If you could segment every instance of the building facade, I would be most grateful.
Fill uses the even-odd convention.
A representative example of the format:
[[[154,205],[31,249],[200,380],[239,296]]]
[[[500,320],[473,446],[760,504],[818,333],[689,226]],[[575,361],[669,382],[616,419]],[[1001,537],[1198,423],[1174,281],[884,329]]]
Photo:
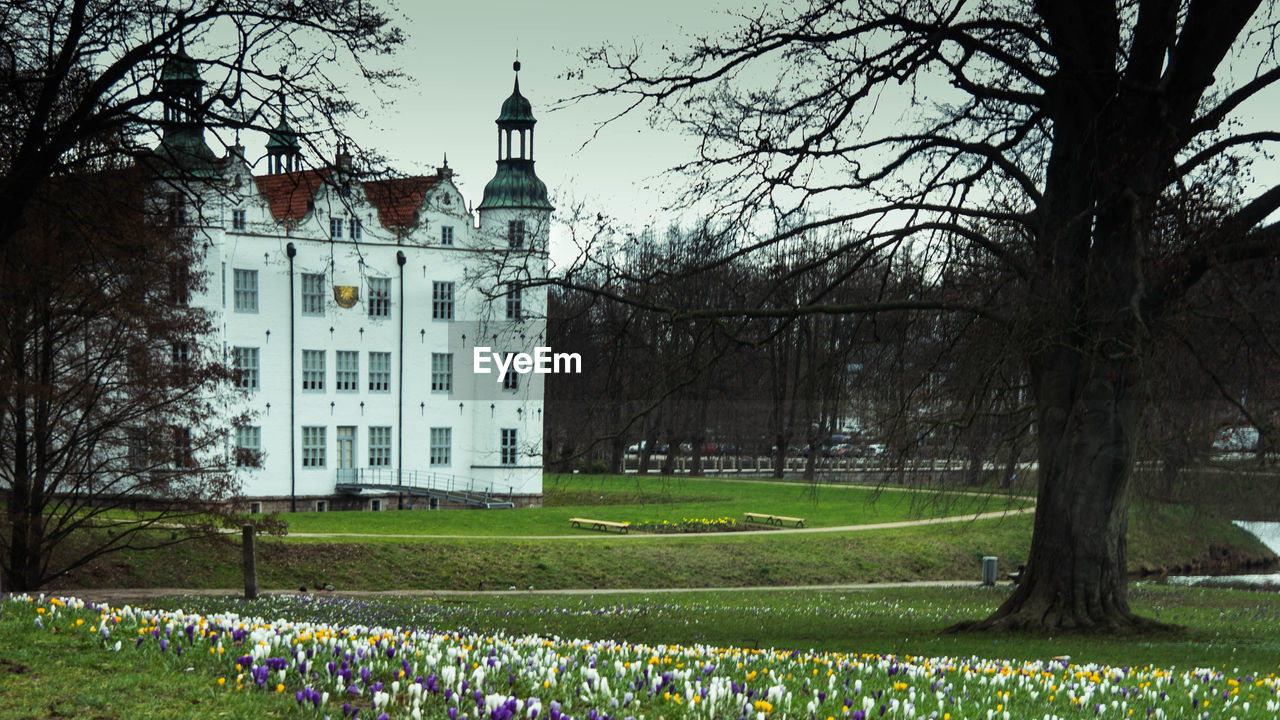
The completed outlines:
[[[246,409],[252,419],[235,428],[229,453],[244,478],[244,496],[252,511],[522,506],[540,504],[542,462],[542,377],[537,374],[475,374],[472,367],[477,347],[492,361],[544,344],[546,291],[523,284],[545,274],[551,203],[533,168],[534,117],[517,84],[499,114],[497,171],[472,211],[446,163],[426,177],[360,178],[344,149],[321,168],[303,168],[298,133],[282,118],[267,142],[266,174],[257,174],[237,145],[220,157],[205,145],[202,127],[182,108],[199,106],[201,87],[196,67],[183,53],[169,62],[163,74],[170,122],[158,152],[182,170],[184,191],[178,199],[204,239],[204,290],[190,302],[212,312],[224,355],[236,370],[236,391],[227,403],[229,416]]]

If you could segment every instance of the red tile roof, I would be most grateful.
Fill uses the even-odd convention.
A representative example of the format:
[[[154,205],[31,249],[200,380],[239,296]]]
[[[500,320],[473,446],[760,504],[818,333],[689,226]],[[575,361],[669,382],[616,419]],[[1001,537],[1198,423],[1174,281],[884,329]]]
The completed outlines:
[[[377,209],[379,220],[385,228],[409,227],[417,222],[417,211],[423,206],[426,194],[439,180],[438,176],[421,176],[368,181],[362,184],[370,203]],[[273,217],[278,221],[303,219],[310,210],[309,202],[315,198],[332,169],[308,170],[255,177],[259,192],[267,200]]]
[[[331,173],[328,169],[280,173],[255,177],[259,192],[267,201],[272,214],[277,221],[291,220],[299,221],[310,211],[310,203],[316,196],[323,181]]]
[[[438,181],[438,176],[424,177],[416,177],[396,178],[363,182],[363,187],[369,200],[377,209],[380,222],[385,227],[390,228],[411,226],[417,222],[417,210],[422,207],[426,194]]]

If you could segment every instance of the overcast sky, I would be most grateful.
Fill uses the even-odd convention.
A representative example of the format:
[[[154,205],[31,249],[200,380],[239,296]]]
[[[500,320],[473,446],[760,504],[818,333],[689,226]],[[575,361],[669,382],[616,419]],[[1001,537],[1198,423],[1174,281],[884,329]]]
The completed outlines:
[[[679,182],[662,171],[689,157],[696,145],[690,138],[650,128],[640,112],[606,128],[592,140],[597,124],[621,107],[615,100],[590,100],[552,111],[555,102],[582,90],[581,84],[563,77],[578,66],[581,49],[607,42],[626,47],[636,41],[647,53],[661,52],[663,44],[682,48],[692,35],[722,32],[736,26],[742,4],[717,0],[646,0],[642,2],[601,2],[597,0],[488,0],[476,3],[403,0],[401,10],[407,42],[394,60],[411,76],[403,89],[381,93],[394,101],[387,105],[354,91],[370,110],[368,121],[354,124],[349,131],[359,145],[374,148],[389,158],[397,171],[418,174],[432,173],[446,154],[465,198],[478,205],[484,185],[494,175],[496,155],[496,118],[513,85],[512,61],[519,52],[521,92],[531,101],[536,119],[535,170],[547,185],[562,218],[571,204],[582,203],[591,213],[602,211],[637,230],[655,219],[659,228],[675,218],[661,213],[663,185],[669,189]],[[1280,107],[1275,89],[1241,109],[1246,129],[1273,129]],[[1257,185],[1271,185],[1280,175],[1273,160],[1256,165]],[[1257,63],[1251,59],[1228,71],[1252,75]],[[261,151],[262,139],[245,138],[250,151]]]
[[[395,170],[415,174],[433,173],[446,154],[464,196],[475,205],[496,168],[496,116],[513,87],[512,62],[519,51],[521,92],[531,101],[536,119],[535,159],[538,176],[547,184],[558,210],[582,202],[594,212],[601,210],[633,226],[641,226],[661,208],[660,194],[641,189],[662,181],[661,172],[687,156],[691,142],[674,134],[652,131],[640,116],[626,119],[589,142],[598,122],[619,105],[605,101],[582,103],[552,112],[554,103],[581,89],[579,84],[562,78],[577,66],[581,49],[607,42],[631,44],[632,39],[656,50],[663,42],[678,41],[687,34],[731,27],[737,23],[709,0],[620,3],[573,0],[497,0],[480,3],[402,2],[407,42],[396,58],[411,78],[401,90],[380,93],[394,101],[384,105],[353,92],[370,109],[370,118],[349,128],[354,141],[388,156]],[[265,138],[243,138],[252,156],[261,154]]]

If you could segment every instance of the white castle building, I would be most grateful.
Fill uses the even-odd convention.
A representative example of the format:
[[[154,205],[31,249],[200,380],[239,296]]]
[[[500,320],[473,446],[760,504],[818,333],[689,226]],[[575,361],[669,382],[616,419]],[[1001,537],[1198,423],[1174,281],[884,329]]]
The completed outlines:
[[[499,357],[544,344],[546,291],[520,287],[520,280],[545,274],[550,206],[545,185],[535,176],[533,154],[534,117],[517,84],[499,114],[497,171],[471,212],[446,162],[434,175],[369,180],[357,177],[345,150],[327,167],[303,169],[298,135],[282,117],[267,145],[267,174],[256,175],[238,145],[219,158],[205,143],[203,128],[195,119],[203,90],[196,63],[181,52],[166,64],[161,81],[168,99],[165,137],[155,153],[180,168],[200,207],[187,209],[205,239],[205,290],[190,301],[213,312],[225,354],[237,370],[238,400],[253,418],[233,432],[234,457],[244,475],[244,493],[252,511],[424,508],[453,506],[506,507],[541,503],[542,377],[537,374],[477,375],[472,372],[474,348],[484,345]]]

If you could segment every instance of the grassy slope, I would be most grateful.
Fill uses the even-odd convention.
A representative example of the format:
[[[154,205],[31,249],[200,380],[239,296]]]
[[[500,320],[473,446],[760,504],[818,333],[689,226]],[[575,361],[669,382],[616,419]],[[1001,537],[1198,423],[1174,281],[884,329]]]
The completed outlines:
[[[575,517],[634,522],[729,517],[742,521],[744,512],[760,512],[805,518],[810,528],[874,523],[999,510],[1028,505],[1024,499],[922,492],[904,493],[838,485],[815,485],[676,477],[598,476],[548,475],[544,483],[544,507],[500,512],[385,512],[299,513],[284,515],[291,533],[351,533],[465,535],[471,536],[592,534],[590,530],[571,529],[569,519]]]
[[[377,542],[344,542],[262,539],[259,550],[259,578],[262,588],[314,588],[327,583],[342,589],[374,590],[507,588],[700,587],[811,584],[976,578],[981,555],[997,555],[1007,570],[1024,559],[1032,522],[1029,515],[996,520],[860,532],[749,535],[722,534],[669,537],[621,537],[588,532],[579,540],[507,540],[481,537],[457,539],[383,539]],[[100,561],[60,586],[233,588],[241,585],[238,540],[225,539],[153,553],[133,552]],[[1132,569],[1148,565],[1178,566],[1212,558],[1217,547],[1263,558],[1268,553],[1252,536],[1228,524],[1179,506],[1147,515],[1135,510],[1129,541]]]

